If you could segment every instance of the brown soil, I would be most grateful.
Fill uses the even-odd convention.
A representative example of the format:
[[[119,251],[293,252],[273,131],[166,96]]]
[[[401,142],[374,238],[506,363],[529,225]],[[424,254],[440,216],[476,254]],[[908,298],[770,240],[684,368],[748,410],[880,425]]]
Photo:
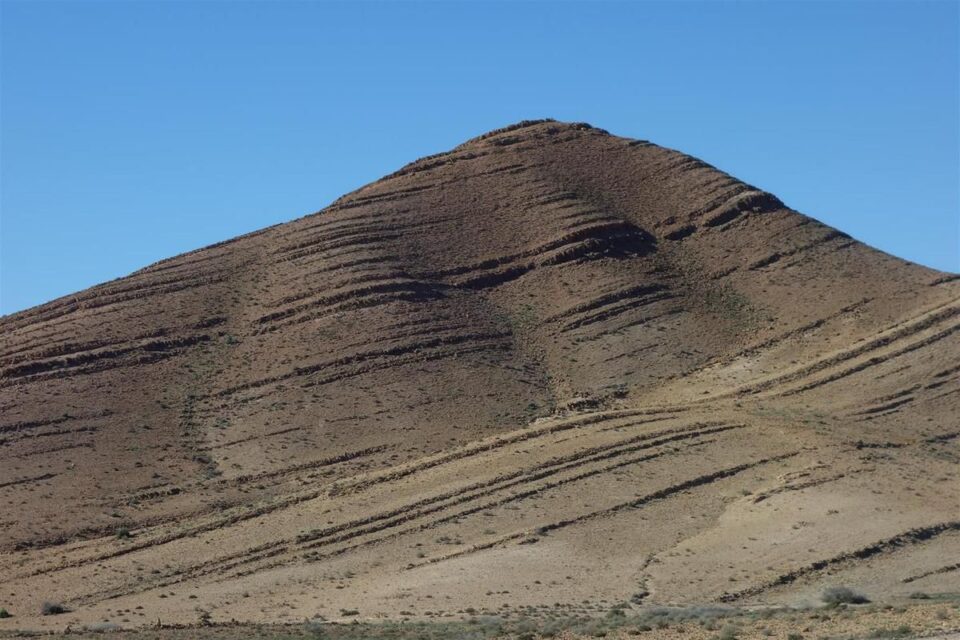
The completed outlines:
[[[481,612],[558,603],[579,611],[615,603],[812,603],[825,585],[850,584],[878,599],[960,590],[960,451],[960,279],[876,251],[692,157],[583,125],[547,121],[519,123],[418,162],[342,198],[316,214],[158,263],[128,276],[0,320],[0,606],[14,613],[0,628],[59,628],[122,617],[130,624],[193,623],[206,611],[214,621],[283,622],[353,610],[367,620],[471,609]],[[39,616],[42,601],[63,601],[70,614]]]

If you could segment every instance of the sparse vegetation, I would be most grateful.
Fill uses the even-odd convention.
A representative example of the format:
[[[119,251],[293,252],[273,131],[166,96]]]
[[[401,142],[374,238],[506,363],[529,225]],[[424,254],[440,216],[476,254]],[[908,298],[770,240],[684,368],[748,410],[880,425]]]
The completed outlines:
[[[41,614],[45,616],[62,614],[69,611],[62,603],[46,601],[41,605]]]
[[[5,608],[0,608],[0,619],[3,619],[12,617],[12,613],[11,615]]]
[[[849,588],[841,586],[831,587],[824,590],[821,595],[821,600],[828,605],[851,604],[861,604],[868,603],[869,599],[864,595]]]
[[[913,636],[913,629],[908,625],[902,625],[894,629],[876,629],[871,632],[868,637],[871,638],[903,638]]]
[[[403,620],[370,622],[356,619],[331,622],[320,616],[301,625],[241,625],[203,621],[192,626],[151,630],[124,630],[109,620],[75,629],[70,637],[95,639],[100,632],[109,631],[115,640],[234,640],[239,637],[255,640],[296,640],[300,639],[357,640],[540,640],[546,638],[564,638],[568,640],[639,637],[654,640],[669,638],[680,640],[689,637],[729,640],[753,638],[779,638],[787,640],[858,640],[912,637],[945,628],[936,613],[942,609],[928,603],[916,603],[906,608],[891,605],[854,608],[833,611],[787,608],[768,608],[759,610],[735,607],[661,607],[634,609],[625,604],[584,601],[578,613],[567,605],[499,607],[497,613],[472,607],[457,611],[402,611]],[[468,615],[467,619],[442,619],[455,614]],[[899,615],[908,611],[910,626]],[[345,609],[340,614],[351,613],[357,610]],[[417,620],[418,615],[430,618]]]

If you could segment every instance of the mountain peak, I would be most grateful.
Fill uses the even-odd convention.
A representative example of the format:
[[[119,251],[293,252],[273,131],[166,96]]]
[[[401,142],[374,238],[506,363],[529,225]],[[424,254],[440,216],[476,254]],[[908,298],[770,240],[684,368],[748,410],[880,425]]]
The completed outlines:
[[[506,592],[517,607],[598,597],[623,603],[649,579],[655,603],[802,599],[824,579],[817,567],[858,575],[858,558],[871,558],[870,579],[895,592],[913,575],[944,579],[929,558],[946,557],[949,523],[932,522],[929,514],[954,508],[952,457],[936,448],[954,436],[960,281],[890,257],[785,206],[780,200],[681,152],[615,136],[586,124],[537,120],[493,130],[443,153],[420,159],[306,217],[157,263],[128,276],[0,319],[0,494],[15,515],[0,522],[0,553],[18,554],[0,570],[15,611],[39,611],[36,594],[75,604],[77,622],[102,620],[108,609],[146,607],[171,622],[194,620],[196,605],[242,621],[261,609],[284,621],[290,602],[330,617],[361,602],[368,617],[435,608],[433,594],[451,572],[470,571],[450,607],[498,610]],[[856,548],[901,548],[901,541],[925,541],[914,562],[905,542],[894,571],[882,570],[889,554],[856,554]],[[755,536],[784,540],[789,560],[771,559],[750,545]],[[174,582],[198,600],[166,598]],[[224,593],[254,593],[255,609]],[[118,526],[136,539],[117,540]]]

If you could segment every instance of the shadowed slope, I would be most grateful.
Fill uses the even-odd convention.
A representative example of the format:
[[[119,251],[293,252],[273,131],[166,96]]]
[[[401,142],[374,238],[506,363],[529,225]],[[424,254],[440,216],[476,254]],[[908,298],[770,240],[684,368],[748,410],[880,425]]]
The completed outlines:
[[[844,569],[891,590],[898,581],[957,581],[935,557],[960,541],[949,488],[955,486],[959,283],[953,278],[880,253],[687,155],[585,126],[541,120],[501,129],[410,165],[337,201],[319,213],[161,262],[121,279],[0,319],[0,477],[2,582],[14,585],[15,602],[59,596],[90,612],[115,597],[189,620],[194,604],[158,601],[169,584],[188,584],[227,617],[283,619],[279,609],[254,613],[235,594],[267,584],[280,595],[260,602],[296,601],[299,618],[318,606],[290,585],[319,580],[326,614],[367,601],[373,611],[397,614],[399,593],[420,604],[441,583],[460,606],[499,607],[489,592],[511,591],[517,602],[623,599],[644,591],[666,600],[772,598]],[[563,576],[590,569],[599,582],[571,586]],[[131,540],[114,539],[121,526],[136,532]],[[476,579],[449,583],[463,570]],[[796,523],[772,512],[800,514]]]

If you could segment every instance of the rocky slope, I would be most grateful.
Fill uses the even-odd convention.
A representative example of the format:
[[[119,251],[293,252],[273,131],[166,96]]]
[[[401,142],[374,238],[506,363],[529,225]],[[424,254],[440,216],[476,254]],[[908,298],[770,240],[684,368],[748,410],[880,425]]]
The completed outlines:
[[[826,583],[851,582],[877,595],[960,588],[960,511],[957,504],[960,365],[960,280],[874,250],[693,157],[584,125],[539,120],[496,130],[444,153],[419,160],[312,215],[157,263],[136,273],[0,320],[0,604],[37,626],[126,615],[134,623],[196,620],[198,608],[218,619],[277,621],[358,610],[361,616],[592,602],[790,601],[813,596]],[[35,619],[42,600],[63,600],[74,613]]]

